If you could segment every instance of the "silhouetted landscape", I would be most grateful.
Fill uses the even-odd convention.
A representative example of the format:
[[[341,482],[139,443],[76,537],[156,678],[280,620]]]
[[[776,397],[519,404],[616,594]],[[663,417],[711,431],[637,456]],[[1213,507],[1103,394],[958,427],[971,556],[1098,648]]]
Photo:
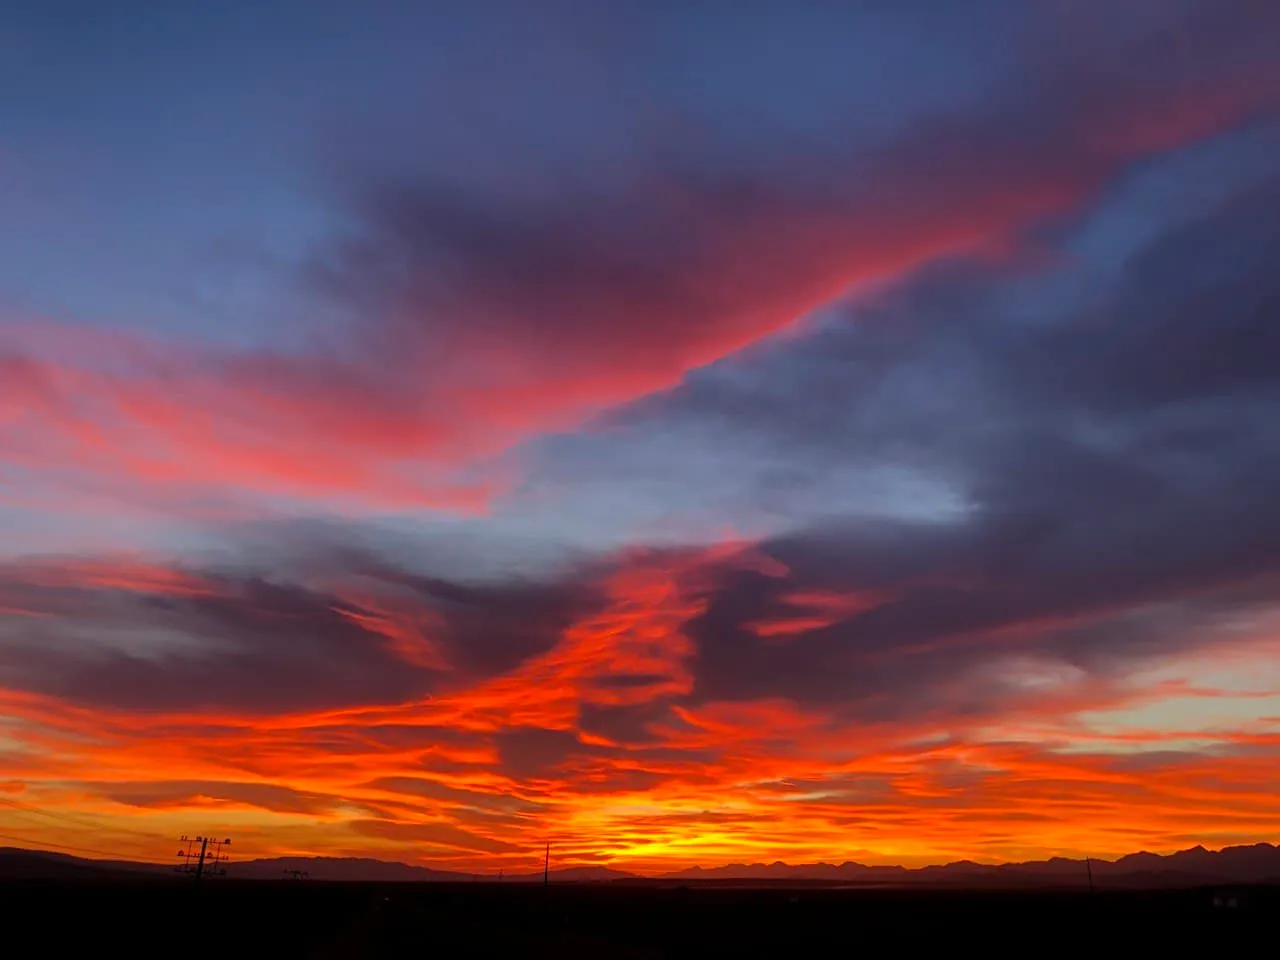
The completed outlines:
[[[655,885],[785,883],[807,885],[945,886],[1014,888],[1027,887],[1110,887],[1126,889],[1160,889],[1225,884],[1280,884],[1280,846],[1262,843],[1209,851],[1201,845],[1165,856],[1142,851],[1112,861],[1053,858],[1048,860],[992,865],[963,861],[914,869],[897,866],[868,866],[853,862],[790,865],[782,862],[726,865],[712,868],[695,867],[650,877],[604,866],[551,870],[552,883],[617,883]],[[424,883],[499,882],[498,875],[463,873],[368,858],[288,857],[246,860],[226,866],[228,880],[278,880],[295,871],[315,882]],[[0,879],[59,879],[172,874],[171,865],[88,859],[50,852],[0,848]],[[542,882],[542,873],[503,875],[505,883]]]
[[[505,956],[538,957],[845,956],[886,945],[907,953],[943,945],[981,948],[986,956],[1022,955],[1045,946],[1106,957],[1120,951],[1178,946],[1238,956],[1273,942],[1280,886],[1237,884],[1158,890],[983,889],[927,886],[886,888],[800,882],[727,887],[716,883],[633,882],[540,884],[448,881],[416,883],[253,881],[228,879],[196,883],[166,879],[149,871],[107,870],[95,879],[76,873],[81,864],[54,860],[67,873],[60,879],[0,881],[9,942],[41,942],[51,957],[82,949],[111,950],[131,957],[224,955],[234,950],[299,957]],[[4,855],[7,870],[14,866],[15,856]]]
[[[132,957],[168,955],[209,956],[243,948],[255,956],[278,951],[300,957],[460,956],[659,957],[846,955],[890,942],[903,952],[940,945],[980,946],[985,955],[1016,955],[1047,946],[1107,957],[1117,951],[1165,946],[1246,952],[1274,943],[1274,919],[1280,912],[1280,847],[1262,844],[1211,852],[1198,847],[1167,856],[1139,853],[1114,862],[1092,861],[1094,887],[1090,891],[1084,862],[1061,859],[995,867],[962,862],[916,870],[855,865],[737,865],[645,878],[602,868],[554,871],[545,889],[539,876],[481,878],[368,859],[301,858],[261,859],[232,865],[227,876],[196,882],[164,865],[90,860],[39,851],[0,850],[0,895],[12,943],[38,936],[53,955],[88,947],[122,950]],[[305,881],[281,879],[287,869],[308,872]]]

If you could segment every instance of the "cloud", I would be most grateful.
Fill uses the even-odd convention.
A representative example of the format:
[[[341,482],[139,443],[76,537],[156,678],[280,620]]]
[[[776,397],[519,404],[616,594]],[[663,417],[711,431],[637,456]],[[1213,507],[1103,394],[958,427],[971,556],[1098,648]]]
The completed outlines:
[[[230,567],[200,571],[131,559],[15,562],[0,570],[0,592],[6,607],[24,612],[0,625],[0,658],[6,683],[88,704],[136,710],[231,709],[254,713],[400,702],[425,697],[452,675],[469,678],[501,672],[551,646],[590,592],[573,586],[512,584],[506,597],[502,589],[437,581],[372,561],[329,570],[304,577],[281,571],[272,576]]]
[[[1187,652],[1219,650],[1212,662],[1249,669],[1264,658],[1275,582],[1238,585],[1196,598],[1106,597],[1103,608],[1078,582],[1042,595],[1022,581],[966,580],[961,587],[921,585],[909,577],[879,606],[831,603],[832,583],[863,580],[859,539],[847,531],[688,554],[661,551],[612,559],[589,575],[606,586],[543,651],[509,662],[498,675],[438,673],[406,662],[373,630],[322,685],[281,670],[270,646],[248,660],[200,645],[203,675],[170,654],[155,658],[155,673],[177,683],[207,682],[204,707],[121,682],[136,660],[98,650],[109,666],[103,688],[67,683],[90,675],[73,667],[85,649],[53,655],[7,645],[4,707],[16,749],[5,765],[48,810],[67,803],[68,790],[125,830],[163,814],[236,809],[240,831],[255,808],[276,825],[237,834],[256,853],[289,853],[305,824],[305,849],[338,852],[415,849],[425,858],[475,869],[528,868],[548,835],[573,863],[609,858],[646,869],[757,858],[752,850],[786,850],[790,858],[829,859],[853,847],[889,860],[961,855],[1016,856],[1015,850],[1121,850],[1162,845],[1197,829],[1244,837],[1275,820],[1267,776],[1277,744],[1262,696],[1252,714],[1153,729],[1139,711],[1190,696],[1228,703],[1231,689],[1197,689],[1198,660],[1176,661]],[[751,627],[819,596],[833,623],[778,642]],[[305,620],[273,638],[303,660],[324,662],[337,645]],[[86,590],[122,603],[120,587],[58,587],[38,598],[43,609],[84,610]],[[278,632],[303,608],[240,587],[256,603],[234,621],[249,624],[269,611]],[[385,660],[410,686],[365,687]],[[1014,838],[1004,810],[1011,804],[1027,809]],[[200,594],[149,600],[185,606],[207,602]],[[254,674],[278,684],[268,702]],[[205,572],[226,604],[229,584]],[[1234,796],[1231,817],[1212,806]],[[832,549],[852,561],[832,568]]]
[[[263,809],[275,812],[322,816],[332,815],[342,800],[336,797],[304,793],[275,784],[175,781],[146,781],[137,783],[117,783],[93,785],[100,788],[106,798],[124,804],[141,807],[186,809],[200,804],[217,805],[233,804]]]
[[[471,833],[446,822],[428,823],[411,823],[377,820],[357,820],[352,823],[352,828],[356,833],[395,841],[400,844],[411,844],[437,850],[443,847],[445,851],[457,850],[490,854],[511,852],[517,849],[512,845]]]
[[[1190,71],[1209,85],[1176,97],[1124,78],[1147,73],[1139,69],[1115,76],[1100,69],[1136,57],[1153,73],[1161,73],[1162,44],[1088,41],[1081,32],[1065,36],[1067,50],[1044,50],[1049,65],[1031,82],[973,112],[929,118],[887,140],[860,143],[856,126],[833,119],[839,142],[764,169],[711,141],[677,142],[625,187],[597,196],[588,177],[578,190],[559,187],[501,199],[428,174],[367,186],[366,232],[316,266],[319,282],[368,311],[395,318],[390,336],[437,378],[434,388],[464,420],[487,434],[562,426],[583,414],[671,386],[686,373],[773,333],[859,284],[894,278],[938,257],[997,245],[1036,218],[1068,211],[1138,157],[1217,131],[1277,98],[1280,78],[1241,53],[1235,28],[1210,12],[1174,26],[1171,46],[1181,43],[1183,30],[1205,29],[1201,57]]]
[[[352,227],[314,250],[308,279],[350,322],[315,328],[298,349],[234,348],[93,334],[101,350],[72,349],[66,341],[91,335],[76,326],[54,335],[16,326],[6,331],[0,392],[6,459],[35,469],[126,480],[143,488],[305,499],[375,508],[482,511],[511,484],[487,459],[538,432],[576,425],[595,412],[676,384],[687,372],[755,343],[861,284],[888,282],[948,254],[995,251],[1042,218],[1065,215],[1140,158],[1231,127],[1276,102],[1280,79],[1258,39],[1272,13],[1267,4],[1246,4],[1251,16],[1197,3],[1177,12],[1150,10],[1102,21],[1040,11],[1008,27],[989,10],[979,16],[990,29],[958,29],[949,15],[843,23],[852,45],[866,28],[899,44],[945,27],[969,54],[990,55],[994,67],[973,75],[937,76],[915,57],[922,81],[903,75],[906,123],[885,124],[873,99],[858,91],[857,57],[830,50],[830,25],[763,15],[744,20],[739,41],[749,49],[788,28],[832,58],[829,78],[799,65],[797,102],[744,126],[740,100],[773,96],[759,81],[733,98],[703,106],[694,87],[663,90],[636,46],[622,41],[619,57],[529,57],[524,85],[564,101],[544,132],[523,130],[528,151],[511,150],[493,176],[485,137],[518,136],[521,120],[504,114],[475,130],[469,151],[449,151],[453,127],[440,123],[436,151],[388,132],[345,168],[341,220]],[[570,61],[638,100],[631,71],[654,84],[653,107],[618,125],[584,89],[559,83]],[[629,14],[589,19],[606,48],[631,35]],[[650,26],[660,49],[691,26],[658,15]],[[539,148],[549,136],[563,165],[554,176],[537,165]],[[812,115],[808,127],[825,132],[777,146],[797,117]],[[486,91],[460,81],[458,110]],[[992,51],[993,39],[1011,31],[1022,46]],[[600,156],[600,119],[617,139]],[[575,45],[558,33],[557,51]]]
[[[613,861],[646,869],[759,858],[921,860],[1110,852],[1275,834],[1278,705],[1270,677],[1280,596],[1277,310],[1274,56],[1267,43],[1272,4],[1190,4],[1100,14],[982,6],[957,14],[883,13],[865,24],[892,52],[862,56],[857,34],[823,38],[802,12],[724,22],[585,16],[588,50],[543,26],[578,57],[478,70],[465,42],[427,102],[476,119],[471,130],[435,110],[433,152],[398,134],[373,138],[340,176],[339,220],[312,252],[301,282],[343,319],[286,346],[156,338],[66,324],[6,325],[0,337],[0,439],[9,476],[127,490],[138,500],[267,500],[287,514],[331,506],[494,508],[482,523],[312,526],[265,521],[219,527],[224,554],[23,556],[0,564],[0,692],[6,777],[34,809],[90,811],[121,839],[189,815],[232,820],[249,850],[263,853],[416,851],[458,867],[528,869],[549,838],[568,862]],[[798,82],[723,83],[703,59],[760,51],[740,72]],[[470,110],[507,103],[510,78],[564,111]],[[954,27],[932,63],[919,29]],[[488,472],[512,443],[523,477]],[[716,36],[715,51],[681,42],[696,25]],[[530,527],[557,546],[523,550]]]
[[[1280,540],[1269,493],[1280,481],[1280,449],[1269,426],[1280,413],[1280,384],[1269,361],[1278,290],[1267,256],[1280,206],[1272,173],[1168,206],[1160,227],[1134,240],[1115,264],[1116,237],[1100,256],[1086,248],[1155,183],[1175,199],[1207,173],[1202,162],[1176,157],[1169,166],[1154,165],[1052,238],[1061,259],[1026,273],[1024,263],[947,262],[845,308],[807,336],[701,371],[674,390],[607,417],[596,431],[556,440],[541,463],[551,486],[573,487],[576,474],[644,496],[650,482],[690,494],[707,510],[722,509],[726,488],[753,504],[768,498],[772,471],[785,466],[787,483],[802,484],[889,466],[913,473],[952,493],[959,509],[899,513],[816,497],[800,520],[757,545],[787,576],[703,569],[690,596],[701,611],[684,625],[694,683],[681,703],[783,697],[864,722],[901,721],[924,711],[937,719],[1001,715],[1029,704],[1125,695],[1123,677],[1135,662],[1233,638],[1226,625],[1275,606]],[[1248,167],[1239,156],[1274,148],[1275,123],[1266,122],[1203,153],[1223,169]],[[720,464],[720,478],[685,469],[685,458]],[[1057,298],[1058,292],[1084,286],[1080,296]]]
[[[920,471],[955,490],[965,509],[926,519],[816,515],[810,528],[782,534],[759,547],[791,572],[786,581],[745,572],[725,580],[687,630],[695,646],[695,696],[716,700],[778,695],[836,706],[865,719],[921,709],[998,709],[999,690],[983,690],[968,668],[1001,661],[1007,644],[1061,666],[1108,673],[1104,660],[1168,652],[1215,635],[1207,621],[1234,608],[1274,604],[1280,541],[1268,492],[1280,482],[1280,450],[1268,425],[1280,414],[1280,383],[1267,360],[1279,289],[1264,255],[1280,206],[1274,179],[1239,192],[1135,251],[1112,282],[1096,289],[1085,306],[1047,323],[1010,308],[1008,275],[1002,267],[949,264],[849,309],[850,316],[772,353],[710,371],[616,419],[615,433],[579,441],[596,458],[592,444],[623,444],[657,426],[680,433],[696,426],[722,458],[745,448],[765,463],[785,460],[798,475],[895,462]],[[796,591],[879,600],[816,614],[794,604]],[[1023,283],[1033,294],[1077,273],[1069,266]],[[952,680],[968,688],[942,691]]]
[[[482,509],[487,496],[484,481],[468,482],[402,467],[448,429],[417,406],[413,397],[388,385],[378,372],[354,360],[331,356],[236,353],[196,345],[149,343],[130,336],[105,337],[91,360],[79,360],[45,330],[33,349],[26,328],[0,329],[0,357],[20,375],[0,381],[0,401],[12,411],[0,425],[6,430],[6,460],[30,469],[61,471],[126,482],[147,492],[178,489],[190,498],[218,493],[231,498],[244,493],[470,511]],[[63,329],[63,338],[79,337],[77,329]]]

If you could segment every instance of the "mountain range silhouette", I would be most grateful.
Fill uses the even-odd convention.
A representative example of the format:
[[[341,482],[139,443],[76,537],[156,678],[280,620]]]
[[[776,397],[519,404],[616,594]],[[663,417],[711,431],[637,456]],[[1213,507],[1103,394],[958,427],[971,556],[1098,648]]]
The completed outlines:
[[[787,865],[782,862],[693,867],[648,878],[606,866],[576,867],[551,871],[552,882],[735,883],[789,883],[960,886],[970,887],[1049,886],[1084,887],[1091,876],[1096,887],[1174,887],[1234,883],[1280,883],[1280,845],[1257,843],[1211,851],[1200,845],[1168,855],[1140,852],[1111,861],[1096,859],[1089,861],[1063,858],[993,865],[964,860],[914,869],[900,866],[870,866],[854,862]],[[228,878],[274,880],[298,870],[313,881],[378,882],[460,882],[498,880],[497,874],[459,872],[367,858],[287,857],[248,860],[228,865]],[[174,869],[168,864],[82,858],[56,852],[0,847],[0,879],[66,879],[167,874]],[[504,882],[541,882],[540,872],[504,875]]]

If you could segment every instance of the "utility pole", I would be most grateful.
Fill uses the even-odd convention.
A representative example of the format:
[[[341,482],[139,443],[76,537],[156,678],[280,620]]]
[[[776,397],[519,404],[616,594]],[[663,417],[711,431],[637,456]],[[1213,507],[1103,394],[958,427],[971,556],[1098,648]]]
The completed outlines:
[[[1087,857],[1085,859],[1088,878],[1089,890],[1091,894],[1094,892],[1094,884],[1091,866],[1091,858]]]
[[[192,874],[197,885],[205,874],[207,868],[211,875],[225,875],[225,868],[221,868],[217,865],[226,861],[226,855],[222,853],[222,847],[230,845],[231,839],[218,840],[208,836],[189,837],[184,835],[180,838],[187,848],[178,851],[177,856],[183,860],[183,865],[178,867],[179,872]],[[197,851],[195,844],[200,844]]]
[[[550,845],[548,841],[546,848],[544,863],[544,890],[549,886],[549,853]]]

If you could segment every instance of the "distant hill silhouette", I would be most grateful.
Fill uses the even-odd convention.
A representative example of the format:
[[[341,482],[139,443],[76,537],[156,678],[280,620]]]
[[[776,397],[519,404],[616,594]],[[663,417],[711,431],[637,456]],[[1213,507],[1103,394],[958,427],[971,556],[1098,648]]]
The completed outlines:
[[[227,865],[227,876],[244,879],[280,879],[288,871],[299,871],[305,873],[309,879],[321,881],[418,882],[462,881],[471,879],[471,874],[439,870],[397,862],[364,858],[301,857],[280,857],[234,862]]]
[[[605,866],[585,866],[550,871],[549,879],[553,882],[598,882],[632,878],[637,875],[628,872]],[[532,881],[541,882],[543,878],[541,871],[534,874],[513,876],[508,878],[517,881]]]
[[[86,859],[56,852],[0,847],[0,880],[20,879],[24,880],[107,879],[117,876],[136,876],[159,872],[172,872],[172,866],[126,861]]]
[[[733,864],[712,868],[696,867],[663,875],[663,879],[705,881],[751,880],[987,886],[1084,886],[1089,880],[1085,861],[1056,857],[1049,860],[993,865],[964,861],[913,869],[896,866],[867,866],[855,862],[790,865],[783,863]],[[1199,846],[1165,856],[1144,852],[1127,855],[1115,861],[1092,859],[1091,868],[1096,886],[1151,887],[1187,886],[1225,882],[1247,883],[1280,882],[1280,847],[1265,843],[1227,848],[1214,852]]]
[[[228,876],[244,879],[278,879],[288,871],[300,871],[312,880],[328,881],[407,882],[468,882],[478,879],[493,880],[497,878],[488,874],[441,870],[402,863],[366,858],[290,857],[261,859],[229,864]],[[611,868],[591,866],[550,871],[550,880],[554,882],[597,882],[634,876]],[[509,882],[542,882],[542,871],[526,874],[505,874],[503,880]]]
[[[617,880],[672,882],[766,882],[991,887],[1084,887],[1088,876],[1084,860],[1053,858],[1042,861],[993,865],[963,861],[915,869],[898,866],[869,866],[853,862],[791,865],[782,862],[729,865],[711,868],[696,867],[646,879],[608,866],[577,867],[551,871],[551,882],[605,882]],[[1210,851],[1200,846],[1168,855],[1139,852],[1114,861],[1092,860],[1094,884],[1110,888],[1165,888],[1231,883],[1280,883],[1280,846],[1261,843]],[[275,880],[292,871],[304,872],[312,881],[378,882],[463,882],[498,879],[495,875],[458,872],[366,858],[288,857],[242,861],[228,865],[229,878]],[[0,879],[108,879],[150,875],[175,876],[172,865],[87,859],[46,851],[0,848]],[[542,872],[504,876],[505,882],[542,882]]]

